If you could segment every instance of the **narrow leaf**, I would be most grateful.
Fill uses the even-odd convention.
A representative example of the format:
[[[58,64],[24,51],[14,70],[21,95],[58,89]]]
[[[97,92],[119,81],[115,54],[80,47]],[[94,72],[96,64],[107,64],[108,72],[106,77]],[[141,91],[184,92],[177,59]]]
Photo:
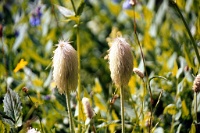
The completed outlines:
[[[66,8],[58,5],[56,5],[61,14],[65,16],[66,17],[76,16],[75,15],[75,13],[69,9]]]
[[[82,0],[79,6],[77,11],[77,15],[81,15],[83,11],[85,3],[83,0]]]
[[[58,91],[58,89],[55,89],[54,92],[54,96],[55,96],[57,101],[64,107],[68,106],[66,104],[66,99],[65,95],[61,95]]]
[[[6,96],[5,94],[3,102],[4,104],[4,111],[8,117],[12,118],[14,120],[14,124],[18,124],[14,126],[21,126],[18,122],[19,119],[21,115],[22,108],[20,98],[18,94],[10,89],[9,87],[7,90]],[[4,118],[4,120],[8,122],[8,124],[12,124],[12,121],[8,119],[5,120]]]

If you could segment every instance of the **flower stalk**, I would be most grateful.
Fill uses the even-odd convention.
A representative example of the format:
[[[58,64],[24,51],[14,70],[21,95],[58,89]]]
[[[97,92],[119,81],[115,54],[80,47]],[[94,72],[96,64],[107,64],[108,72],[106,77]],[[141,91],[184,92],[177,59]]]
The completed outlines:
[[[111,72],[111,76],[112,80],[116,87],[120,89],[121,114],[122,128],[122,133],[125,133],[125,129],[124,114],[124,87],[128,85],[129,80],[130,80],[133,69],[133,58],[131,49],[130,45],[126,42],[124,38],[120,37],[116,37],[118,38],[115,38],[111,45],[111,47],[109,51],[109,67]]]
[[[78,105],[78,110],[80,113],[81,109],[81,76],[80,72],[81,68],[80,57],[81,53],[80,52],[80,36],[79,27],[80,21],[81,20],[77,19],[76,24],[77,31],[76,35],[77,49],[78,66],[78,95],[77,93],[78,97],[77,95]],[[78,15],[77,12],[75,5],[73,0],[70,0],[74,11],[76,17]],[[78,124],[78,131],[79,133],[81,129],[81,125],[79,124]],[[81,115],[78,115],[78,120],[80,123],[81,119]]]
[[[71,112],[70,99],[70,94],[68,90],[65,95],[66,97],[67,108],[68,114],[70,125],[70,132],[73,133],[74,133],[73,122],[73,116]]]
[[[53,69],[54,67],[53,74],[53,78],[60,94],[65,94],[66,98],[66,99],[68,114],[70,122],[70,132],[74,133],[73,122],[73,117],[71,112],[70,101],[70,92],[72,92],[76,91],[78,80],[78,62],[76,50],[70,45],[68,41],[59,41],[59,44],[56,46],[58,46],[54,52],[53,61]]]
[[[125,125],[124,112],[124,90],[122,85],[120,88],[120,99],[121,113],[121,119],[122,123],[121,121],[122,127],[122,131],[120,132],[125,133]]]

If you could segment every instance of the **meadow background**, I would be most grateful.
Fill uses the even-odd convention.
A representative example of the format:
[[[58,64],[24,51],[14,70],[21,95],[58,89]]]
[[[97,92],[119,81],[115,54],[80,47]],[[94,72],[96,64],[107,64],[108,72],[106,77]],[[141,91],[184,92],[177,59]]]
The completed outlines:
[[[92,120],[97,132],[101,133],[108,132],[121,132],[120,109],[120,97],[112,98],[119,94],[112,82],[107,57],[110,41],[118,35],[122,35],[131,46],[132,49],[134,66],[144,72],[144,66],[139,45],[137,39],[139,39],[144,55],[146,71],[144,81],[137,75],[133,72],[128,85],[125,90],[125,114],[126,132],[148,132],[149,125],[148,120],[152,112],[152,129],[151,132],[194,133],[198,130],[198,124],[200,117],[196,117],[200,110],[200,95],[196,95],[192,89],[193,82],[195,77],[199,72],[199,61],[198,56],[200,49],[200,2],[197,0],[137,0],[137,2],[133,7],[125,0],[74,0],[75,8],[79,11],[76,16],[71,15],[69,11],[65,12],[67,8],[73,12],[73,8],[70,0],[0,0],[0,94],[0,132],[26,132],[27,128],[36,128],[42,132],[47,133],[60,133],[69,132],[69,122],[66,107],[65,97],[59,94],[52,79],[52,61],[53,53],[59,40],[69,40],[74,48],[77,49],[77,21],[80,35],[81,83],[81,98],[86,97],[90,99],[91,105],[95,112],[95,115]],[[71,104],[75,126],[81,125],[81,132],[92,132],[92,126],[87,120],[83,112],[77,114],[77,92],[71,93]],[[187,30],[180,15],[174,5],[177,5],[180,10],[189,29]],[[149,85],[152,91],[152,100],[145,85],[151,78]],[[11,104],[14,108],[9,110],[5,109],[5,104]],[[77,116],[81,114],[82,120],[78,121]],[[10,95],[5,96],[9,87]],[[195,41],[193,41],[189,35],[189,31]],[[23,91],[25,86],[28,92]],[[152,105],[153,112],[149,111]],[[7,98],[11,99],[5,102]],[[142,103],[145,105],[141,108]],[[195,46],[197,50],[195,54]]]

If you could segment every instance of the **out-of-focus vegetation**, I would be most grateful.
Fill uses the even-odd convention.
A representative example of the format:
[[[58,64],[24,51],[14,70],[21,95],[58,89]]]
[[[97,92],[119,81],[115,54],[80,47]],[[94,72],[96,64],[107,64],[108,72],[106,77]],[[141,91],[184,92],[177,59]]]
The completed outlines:
[[[139,68],[143,72],[145,71],[140,50],[135,32],[137,32],[138,38],[143,50],[146,66],[145,77],[143,81],[140,77],[133,73],[128,86],[125,90],[125,122],[126,132],[149,132],[149,120],[152,113],[152,127],[151,132],[172,132],[195,133],[198,128],[200,105],[199,106],[200,95],[193,92],[192,87],[195,76],[199,73],[199,62],[190,37],[181,17],[174,5],[175,3],[180,10],[188,26],[194,40],[199,55],[200,43],[200,2],[197,0],[168,0],[137,0],[137,3],[132,7],[127,0],[75,0],[75,8],[79,9],[80,15],[71,17],[70,12],[62,12],[68,10],[74,11],[70,0],[2,0],[0,8],[0,99],[0,132],[26,132],[29,127],[36,128],[45,133],[55,132],[58,133],[69,132],[69,122],[66,107],[65,97],[59,94],[52,79],[52,60],[53,52],[59,40],[69,40],[74,48],[77,49],[77,27],[76,22],[80,20],[79,31],[80,35],[81,79],[81,98],[86,97],[90,98],[92,107],[95,111],[95,115],[92,120],[94,124],[93,125],[87,120],[81,109],[78,114],[77,99],[77,92],[71,93],[71,105],[74,118],[75,127],[81,126],[81,132],[93,131],[92,126],[94,125],[97,132],[121,132],[120,100],[116,95],[120,94],[116,89],[111,80],[108,64],[106,57],[110,42],[118,35],[122,35],[131,46],[134,59],[134,67]],[[152,99],[148,90],[145,86],[149,79],[156,76],[162,76],[162,78],[158,77],[152,79],[149,85],[152,92]],[[78,115],[81,115],[81,121],[78,121]],[[23,90],[28,88],[28,92]]]

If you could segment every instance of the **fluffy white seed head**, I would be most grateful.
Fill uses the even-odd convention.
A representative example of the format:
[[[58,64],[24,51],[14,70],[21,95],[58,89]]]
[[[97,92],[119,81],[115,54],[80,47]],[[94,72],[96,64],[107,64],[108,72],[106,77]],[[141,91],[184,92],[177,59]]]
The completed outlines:
[[[199,91],[200,93],[200,74],[198,74],[195,79],[193,83],[193,88],[194,92],[198,93]]]
[[[94,113],[90,105],[89,99],[85,97],[83,97],[82,102],[84,110],[84,112],[86,116],[87,117],[91,119],[94,115]]]
[[[133,69],[133,70],[135,74],[137,74],[140,78],[144,78],[144,74],[140,69],[136,68]]]
[[[57,46],[56,50],[54,51],[53,62],[53,78],[55,83],[58,88],[59,93],[61,93],[62,94],[67,92],[67,91],[71,92],[76,90],[77,85],[78,81],[78,61],[76,51],[69,43],[68,41],[59,41],[59,43]]]
[[[133,67],[133,58],[130,45],[125,41],[125,39],[121,37],[116,37],[118,38],[115,38],[109,51],[109,66],[111,73],[111,77],[114,83],[117,87],[126,86],[128,83],[130,79],[132,73]]]

